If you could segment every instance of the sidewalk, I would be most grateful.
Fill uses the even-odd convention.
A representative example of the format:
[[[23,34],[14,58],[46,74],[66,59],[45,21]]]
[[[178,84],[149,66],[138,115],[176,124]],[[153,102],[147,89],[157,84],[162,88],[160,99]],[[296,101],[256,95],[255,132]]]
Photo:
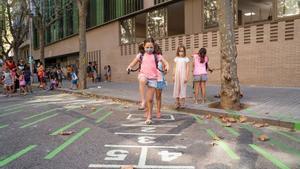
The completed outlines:
[[[292,128],[300,130],[300,88],[275,88],[242,86],[241,88],[245,96],[240,101],[251,106],[249,108],[239,111],[227,111],[213,108],[209,108],[209,104],[220,101],[216,98],[213,97],[219,92],[219,86],[207,86],[207,92],[208,100],[206,104],[193,104],[193,99],[192,97],[193,93],[190,85],[187,92],[190,97],[187,98],[186,105],[186,109],[180,111],[188,112],[198,114],[227,115],[242,115],[248,117],[249,120],[259,121],[268,123],[272,125]],[[68,92],[73,92],[105,98],[110,98],[133,102],[139,102],[138,83],[132,83],[100,82],[102,83],[89,84],[87,89],[83,91],[79,90],[71,90],[67,88],[59,89]],[[169,108],[174,108],[174,100],[172,96],[173,90],[173,85],[169,84],[167,89],[163,91],[163,106]],[[69,86],[68,81],[64,86]]]

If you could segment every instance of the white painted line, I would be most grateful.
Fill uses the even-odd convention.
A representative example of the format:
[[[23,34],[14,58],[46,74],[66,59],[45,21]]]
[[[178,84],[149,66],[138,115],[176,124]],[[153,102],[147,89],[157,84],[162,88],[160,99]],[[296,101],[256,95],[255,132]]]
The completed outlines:
[[[132,113],[131,115],[130,113],[126,119],[128,119],[128,120],[132,117]]]
[[[120,135],[135,135],[150,136],[181,136],[181,134],[163,134],[149,133],[125,133],[117,132],[113,134]]]
[[[142,147],[140,155],[140,160],[139,158],[138,166],[145,166],[146,165],[146,161],[148,150],[148,148],[146,147]]]
[[[141,124],[122,124],[122,126],[127,127],[149,127],[149,125]],[[173,128],[178,127],[178,125],[152,125],[150,126],[157,127],[164,127]]]
[[[141,120],[144,118],[139,116],[143,116],[142,114],[129,114],[127,118],[125,119],[130,120]],[[158,118],[160,119],[156,118],[153,118],[154,120],[159,121],[174,121],[175,119],[174,115],[170,114],[164,114],[164,116],[168,116],[171,117],[167,119],[163,118]],[[138,116],[139,117],[132,117],[134,116]]]
[[[164,149],[185,149],[188,147],[179,145],[177,146],[148,146],[132,145],[104,145],[105,147],[118,148],[142,148],[144,147],[149,148]]]
[[[195,169],[195,167],[193,166],[169,166],[149,165],[141,166],[135,165],[132,167],[140,169]],[[90,163],[89,168],[118,168],[118,169],[122,167],[123,166],[125,165],[113,165],[97,164],[91,164]]]

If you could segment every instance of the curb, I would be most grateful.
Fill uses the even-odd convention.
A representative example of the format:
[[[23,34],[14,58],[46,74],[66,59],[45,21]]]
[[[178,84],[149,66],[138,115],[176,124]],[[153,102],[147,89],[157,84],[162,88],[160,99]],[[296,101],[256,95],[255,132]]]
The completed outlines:
[[[244,115],[236,114],[217,109],[213,111],[211,110],[201,110],[190,108],[175,110],[173,105],[165,105],[161,107],[163,108],[170,109],[174,111],[181,112],[198,115],[209,115],[209,114],[216,117],[231,117],[238,118],[241,116],[243,116],[247,118],[247,122],[264,123],[266,123],[273,126],[277,126],[290,129],[293,130],[300,131],[300,122],[292,122],[284,121],[273,119],[269,119],[260,117],[256,117]],[[124,102],[137,104],[139,102],[135,100],[121,98],[110,96],[101,95],[83,91],[76,90],[72,90],[60,88],[56,90],[63,92],[73,94],[77,94],[90,97],[94,97],[100,99],[110,99],[114,101],[122,101]]]

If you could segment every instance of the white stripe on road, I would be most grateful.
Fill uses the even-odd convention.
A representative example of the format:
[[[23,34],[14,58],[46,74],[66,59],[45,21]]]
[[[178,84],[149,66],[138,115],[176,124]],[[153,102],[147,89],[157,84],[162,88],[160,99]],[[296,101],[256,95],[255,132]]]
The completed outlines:
[[[120,148],[142,148],[144,147],[149,148],[164,149],[185,149],[188,147],[179,145],[177,146],[147,146],[131,145],[105,145],[105,147]]]
[[[147,155],[148,151],[148,148],[146,147],[142,147],[140,155],[140,160],[139,158],[138,166],[145,166],[146,162]]]
[[[125,133],[117,132],[113,134],[120,135],[135,135],[150,136],[181,136],[181,134],[162,134],[148,133]]]
[[[138,165],[133,165],[133,168],[144,169],[195,169],[195,167],[193,166],[169,166],[149,165],[140,166]],[[125,165],[113,165],[97,164],[91,164],[90,163],[89,168],[123,168],[121,167]]]

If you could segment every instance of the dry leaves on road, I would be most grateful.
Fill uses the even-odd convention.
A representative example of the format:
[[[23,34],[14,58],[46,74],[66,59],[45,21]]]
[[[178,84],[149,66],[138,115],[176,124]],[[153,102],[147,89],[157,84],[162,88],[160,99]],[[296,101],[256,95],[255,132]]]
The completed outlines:
[[[243,123],[247,121],[247,118],[243,116],[240,116],[239,121],[241,123]]]
[[[66,131],[64,132],[60,132],[59,135],[70,135],[76,132],[72,131]]]
[[[135,168],[131,165],[127,165],[125,166],[121,166],[121,169],[133,169]]]
[[[263,141],[268,141],[270,139],[267,135],[263,134],[259,136],[258,139],[258,140]]]
[[[212,117],[212,115],[210,114],[206,115],[205,116],[206,119],[211,119]]]
[[[254,127],[258,128],[267,127],[270,125],[267,123],[256,123],[255,122]]]

